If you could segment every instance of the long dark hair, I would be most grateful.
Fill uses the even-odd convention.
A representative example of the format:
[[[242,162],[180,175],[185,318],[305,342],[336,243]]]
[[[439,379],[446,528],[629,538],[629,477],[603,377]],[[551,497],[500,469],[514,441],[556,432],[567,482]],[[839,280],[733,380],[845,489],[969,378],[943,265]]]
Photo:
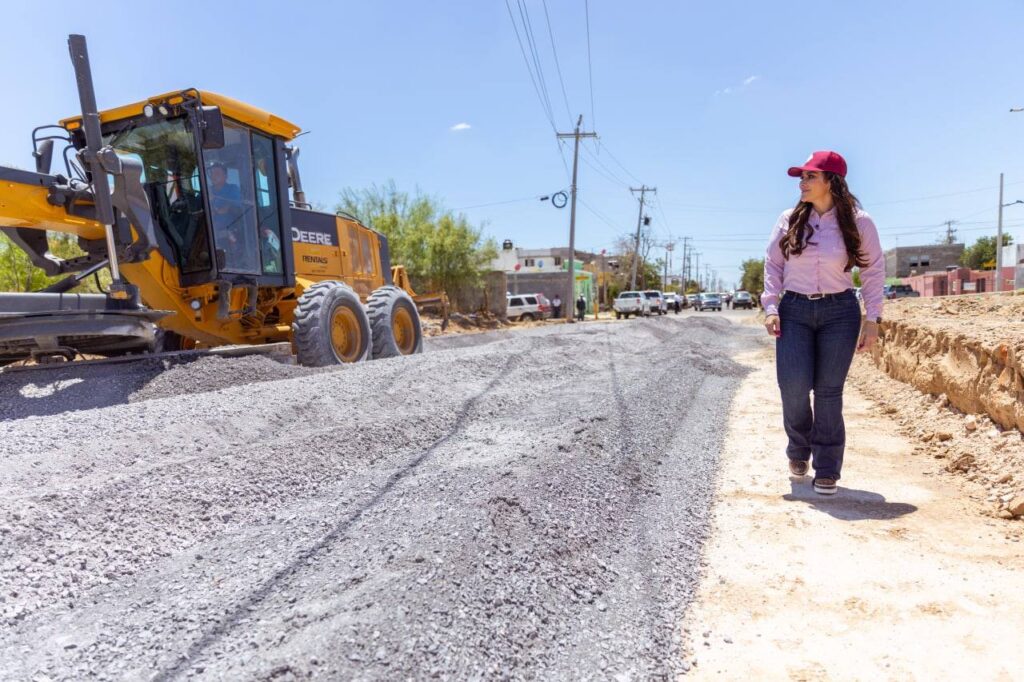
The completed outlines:
[[[855,266],[863,268],[868,264],[867,258],[861,251],[861,239],[856,223],[856,210],[861,206],[859,201],[850,191],[845,179],[840,175],[827,171],[822,173],[830,186],[830,192],[834,202],[837,220],[846,248],[848,259],[845,271],[849,272]],[[790,255],[800,256],[807,244],[816,244],[810,241],[814,234],[814,228],[807,223],[814,206],[809,202],[799,201],[788,219],[789,227],[780,242],[780,248],[784,258],[788,260]]]

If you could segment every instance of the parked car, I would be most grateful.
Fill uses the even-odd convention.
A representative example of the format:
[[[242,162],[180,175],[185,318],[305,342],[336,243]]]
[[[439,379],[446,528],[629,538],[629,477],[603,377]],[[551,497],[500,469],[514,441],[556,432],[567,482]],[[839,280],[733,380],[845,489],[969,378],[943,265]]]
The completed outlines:
[[[752,296],[749,292],[740,290],[736,292],[732,302],[732,309],[752,309],[754,305]]]
[[[919,297],[920,293],[915,291],[910,285],[902,284],[895,285],[888,285],[884,286],[884,297],[887,299],[893,299],[907,297]]]
[[[650,310],[650,303],[643,293],[638,291],[624,291],[619,293],[613,303],[613,309],[616,315],[616,319],[627,318],[631,315],[642,315],[646,316]]]
[[[698,309],[701,313],[706,310],[712,310],[721,311],[722,307],[722,300],[718,293],[704,293],[699,295],[698,304]]]
[[[662,292],[655,290],[645,290],[643,293],[644,295],[650,303],[650,312],[653,314],[665,315],[667,311],[667,306]]]
[[[542,294],[521,294],[517,295],[507,294],[507,319],[522,321],[541,320],[550,318],[552,314],[552,307],[550,301]]]
[[[685,296],[688,307],[691,307],[697,310],[699,301],[699,294],[689,294]]]
[[[676,310],[677,304],[680,310],[685,306],[683,297],[678,294],[669,292],[664,294],[667,310]]]

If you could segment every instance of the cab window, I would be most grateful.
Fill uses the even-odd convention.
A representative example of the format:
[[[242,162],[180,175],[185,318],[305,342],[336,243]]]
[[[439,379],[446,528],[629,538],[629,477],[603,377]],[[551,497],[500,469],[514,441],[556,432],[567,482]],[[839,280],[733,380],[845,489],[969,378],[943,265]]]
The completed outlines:
[[[255,211],[262,269],[263,274],[283,274],[282,241],[278,201],[276,169],[274,158],[274,144],[272,138],[253,132],[252,137],[252,152],[254,171]]]
[[[255,274],[260,271],[253,167],[251,151],[250,134],[247,128],[224,120],[225,146],[220,149],[207,151],[205,155],[205,166],[209,204],[211,212],[218,267],[222,271],[234,273]]]

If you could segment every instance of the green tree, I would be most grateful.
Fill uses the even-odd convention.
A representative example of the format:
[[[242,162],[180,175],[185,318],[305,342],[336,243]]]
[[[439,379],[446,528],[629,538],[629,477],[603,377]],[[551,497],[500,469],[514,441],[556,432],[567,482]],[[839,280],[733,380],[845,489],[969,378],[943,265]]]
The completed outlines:
[[[760,259],[748,259],[743,261],[740,268],[741,274],[740,288],[748,292],[755,297],[760,297],[764,290],[764,268],[765,262],[763,258]]]
[[[387,236],[393,264],[403,264],[417,289],[454,291],[460,287],[478,284],[481,273],[497,255],[497,248],[493,240],[484,240],[481,228],[472,226],[464,216],[446,209],[438,199],[416,192],[415,196],[398,189],[393,180],[363,189],[345,188],[335,210],[349,214]]]
[[[37,291],[67,276],[63,275],[52,277],[48,277],[43,270],[33,265],[27,253],[17,246],[5,235],[0,232],[0,291],[15,292]],[[78,245],[76,237],[67,233],[47,232],[51,254],[63,258],[70,258],[85,255]],[[91,277],[79,284],[73,291],[79,293],[99,292],[101,288],[97,285],[96,278]],[[104,288],[110,281],[109,272],[105,269],[100,272],[100,283]]]
[[[971,246],[966,248],[962,254],[960,260],[961,265],[976,270],[994,270],[996,262],[996,236],[990,237],[981,237]],[[1012,236],[1004,233],[1003,240],[1003,246],[1012,244]]]

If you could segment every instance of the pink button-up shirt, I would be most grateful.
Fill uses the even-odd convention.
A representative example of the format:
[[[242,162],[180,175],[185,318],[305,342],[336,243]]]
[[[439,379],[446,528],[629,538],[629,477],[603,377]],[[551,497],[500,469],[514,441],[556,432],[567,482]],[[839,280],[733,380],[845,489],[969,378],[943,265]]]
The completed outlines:
[[[789,218],[793,208],[782,213],[773,229],[765,258],[764,289],[761,301],[766,314],[776,314],[781,293],[786,290],[804,294],[837,293],[853,287],[852,272],[845,272],[848,257],[834,209],[820,216],[812,210],[807,224],[814,227],[814,234],[799,256],[791,254],[788,260],[783,258],[780,241],[787,231]],[[872,320],[881,316],[884,298],[883,289],[885,278],[884,259],[875,223],[866,212],[857,209],[855,218],[861,239],[861,250],[869,264],[860,270],[862,298],[865,304],[867,319]]]

